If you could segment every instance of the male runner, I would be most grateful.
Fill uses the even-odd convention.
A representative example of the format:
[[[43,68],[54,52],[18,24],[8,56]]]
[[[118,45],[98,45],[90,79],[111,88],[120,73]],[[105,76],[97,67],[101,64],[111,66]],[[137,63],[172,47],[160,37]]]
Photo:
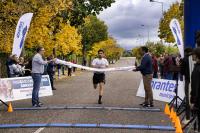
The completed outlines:
[[[105,84],[105,73],[103,72],[94,72],[93,81],[94,89],[96,89],[99,83],[99,95],[98,104],[102,104],[102,100],[100,99],[102,99],[103,91],[103,84]],[[103,58],[104,56],[104,51],[100,49],[98,52],[98,58],[95,58],[92,62],[92,67],[97,68],[104,68],[108,67],[109,63],[108,63],[107,59]]]

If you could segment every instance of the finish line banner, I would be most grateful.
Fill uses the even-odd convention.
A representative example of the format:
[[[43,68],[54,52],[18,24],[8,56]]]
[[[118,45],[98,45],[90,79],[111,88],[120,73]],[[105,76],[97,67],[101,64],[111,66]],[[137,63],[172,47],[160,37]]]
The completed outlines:
[[[64,61],[59,59],[56,59],[55,63],[58,64],[60,64],[74,67],[87,70],[89,71],[104,72],[119,71],[131,71],[137,67],[134,66],[121,67],[109,68],[105,68],[101,69],[99,68],[94,68],[80,65],[71,63],[71,62]]]
[[[168,102],[168,103],[173,99],[176,94],[175,95],[176,82],[175,80],[171,80],[157,79],[153,79],[151,84],[153,92],[153,97],[154,99],[159,101]],[[184,89],[184,83],[183,81],[179,81],[178,84],[178,95],[182,100],[185,96]],[[143,80],[141,80],[136,96],[143,97],[145,97],[145,93],[144,89]]]
[[[19,100],[32,98],[33,82],[32,77],[28,76],[29,77],[22,77],[12,78],[8,78],[0,79],[0,99],[6,102],[10,101],[14,101]],[[49,77],[48,75],[43,75],[42,78],[41,84],[40,86],[39,97],[49,96],[53,95],[51,86],[50,82]]]

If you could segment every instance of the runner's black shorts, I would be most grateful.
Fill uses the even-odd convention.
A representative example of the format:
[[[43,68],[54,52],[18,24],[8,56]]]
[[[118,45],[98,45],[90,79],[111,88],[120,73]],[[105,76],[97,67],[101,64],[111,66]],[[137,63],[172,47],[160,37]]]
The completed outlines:
[[[93,84],[104,83],[105,85],[105,74],[103,73],[94,73],[93,78]]]

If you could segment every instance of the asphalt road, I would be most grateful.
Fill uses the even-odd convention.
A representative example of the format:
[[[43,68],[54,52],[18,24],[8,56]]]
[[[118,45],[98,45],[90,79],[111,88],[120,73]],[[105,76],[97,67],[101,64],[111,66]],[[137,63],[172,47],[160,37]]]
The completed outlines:
[[[53,96],[40,98],[45,105],[43,106],[84,106],[101,107],[105,106],[114,107],[140,107],[139,104],[143,102],[143,98],[136,97],[136,93],[141,79],[141,74],[138,72],[110,72],[106,73],[106,82],[102,105],[97,105],[98,95],[98,90],[93,89],[92,80],[93,72],[82,71],[75,74],[77,75],[70,78],[63,79],[56,81],[55,85],[57,89],[54,92]],[[0,124],[19,124],[42,123],[92,123],[115,124],[148,125],[171,126],[170,120],[165,116],[163,112],[134,111],[106,110],[77,109],[46,110],[13,111],[13,113],[9,113],[4,110],[6,110],[1,104],[0,109]],[[170,131],[149,130],[123,129],[114,129],[92,128],[56,128],[52,127],[50,128],[44,127],[46,128],[28,128],[0,129],[0,133],[61,133],[65,132],[70,133],[169,133]],[[16,101],[12,103],[13,107],[31,107],[31,99]],[[110,67],[119,66],[126,66],[130,65],[133,59],[127,58],[123,58],[115,64]],[[162,102],[155,101],[155,108],[164,109],[164,103]]]

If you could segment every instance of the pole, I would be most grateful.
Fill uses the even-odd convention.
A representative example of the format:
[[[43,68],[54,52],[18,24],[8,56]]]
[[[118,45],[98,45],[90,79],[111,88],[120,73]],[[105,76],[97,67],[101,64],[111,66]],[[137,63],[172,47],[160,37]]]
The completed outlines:
[[[163,2],[152,0],[149,1],[152,2],[160,3],[162,7],[162,16],[164,13],[164,7]]]
[[[3,101],[0,99],[0,102],[4,104],[4,105],[8,107],[8,104],[7,104]]]
[[[150,42],[149,31],[150,33],[149,28],[149,26],[148,29],[148,42]]]

